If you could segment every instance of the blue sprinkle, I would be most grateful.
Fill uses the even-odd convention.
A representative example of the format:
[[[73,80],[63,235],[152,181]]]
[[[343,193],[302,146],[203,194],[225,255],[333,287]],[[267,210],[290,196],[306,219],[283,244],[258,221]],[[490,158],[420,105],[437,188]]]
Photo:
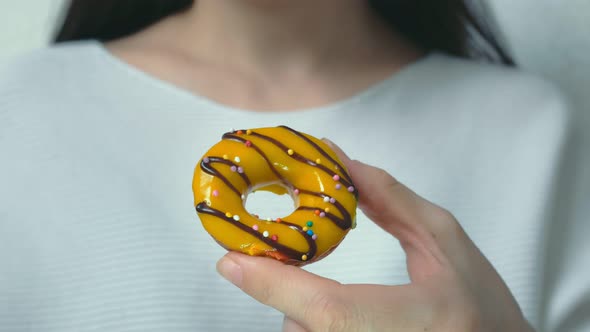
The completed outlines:
[[[308,230],[307,233],[310,237],[311,236],[314,234],[312,230]]]

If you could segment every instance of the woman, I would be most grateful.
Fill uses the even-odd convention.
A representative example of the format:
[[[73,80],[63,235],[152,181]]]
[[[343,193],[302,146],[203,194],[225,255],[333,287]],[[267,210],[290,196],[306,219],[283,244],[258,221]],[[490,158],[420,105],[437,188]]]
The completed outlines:
[[[5,272],[0,283],[1,330],[78,331],[94,330],[231,331],[277,331],[284,313],[285,331],[503,331],[558,330],[571,323],[572,314],[585,309],[576,296],[590,290],[588,283],[563,284],[562,280],[588,273],[583,267],[565,271],[557,262],[581,245],[572,242],[555,256],[548,255],[546,244],[553,243],[554,207],[569,132],[566,108],[559,94],[546,82],[506,67],[473,62],[464,58],[483,57],[509,66],[512,62],[490,33],[461,1],[415,2],[403,5],[380,1],[235,1],[203,0],[187,1],[73,2],[56,40],[64,43],[24,58],[3,73],[0,88],[2,167],[3,197],[0,250]],[[303,270],[282,265],[272,260],[229,253],[216,264],[220,274],[240,288],[231,287],[214,273],[214,265],[224,251],[207,236],[196,220],[189,185],[196,160],[230,127],[261,127],[283,124],[337,142],[347,153],[368,164],[351,160],[332,143],[349,168],[361,195],[358,226],[331,256]],[[554,269],[559,281],[542,278],[547,269]],[[248,209],[263,210],[264,199]],[[560,227],[574,222],[560,218]]]

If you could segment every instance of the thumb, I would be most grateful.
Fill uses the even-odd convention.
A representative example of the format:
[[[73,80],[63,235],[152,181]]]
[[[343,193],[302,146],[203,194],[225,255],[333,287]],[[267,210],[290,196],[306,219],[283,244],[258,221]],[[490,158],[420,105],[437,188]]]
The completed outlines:
[[[303,328],[313,330],[308,326],[321,321],[322,307],[326,305],[325,301],[332,295],[338,294],[342,285],[335,281],[321,277],[294,266],[286,265],[278,261],[264,257],[253,257],[234,252],[229,252],[217,264],[217,269],[220,274],[250,296],[262,303],[273,307],[280,311],[293,320],[304,323]]]

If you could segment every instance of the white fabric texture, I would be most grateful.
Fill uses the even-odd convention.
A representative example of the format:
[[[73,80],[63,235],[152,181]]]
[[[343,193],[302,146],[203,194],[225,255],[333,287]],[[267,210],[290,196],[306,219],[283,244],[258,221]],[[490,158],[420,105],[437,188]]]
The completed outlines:
[[[279,331],[283,315],[254,301],[216,274],[215,263],[225,252],[203,229],[194,210],[191,184],[194,167],[204,152],[231,128],[250,128],[283,125],[336,142],[352,157],[386,169],[419,194],[451,211],[510,287],[525,315],[541,331],[590,331],[590,267],[586,200],[572,189],[578,167],[568,148],[575,137],[572,133],[566,104],[553,86],[533,76],[515,70],[472,62],[434,53],[351,98],[326,106],[298,111],[265,113],[231,108],[187,92],[133,68],[108,53],[98,42],[86,41],[48,48],[23,57],[0,74],[0,306],[0,331]],[[347,283],[374,283],[395,284],[408,282],[404,256],[397,241],[360,214],[357,227],[329,257],[305,269]]]

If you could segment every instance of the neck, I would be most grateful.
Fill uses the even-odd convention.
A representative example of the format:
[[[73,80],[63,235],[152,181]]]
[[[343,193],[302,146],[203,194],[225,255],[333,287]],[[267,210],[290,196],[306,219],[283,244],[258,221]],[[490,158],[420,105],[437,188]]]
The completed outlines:
[[[311,72],[341,65],[347,66],[385,61],[391,61],[397,57],[402,64],[416,57],[416,51],[405,40],[396,34],[377,17],[368,6],[368,1],[350,0],[324,0],[320,1],[304,0],[198,0],[190,10],[180,15],[170,18],[171,27],[176,33],[172,42],[189,54],[209,62],[216,62],[221,65],[236,67],[246,71],[271,73],[275,75],[280,72]]]

